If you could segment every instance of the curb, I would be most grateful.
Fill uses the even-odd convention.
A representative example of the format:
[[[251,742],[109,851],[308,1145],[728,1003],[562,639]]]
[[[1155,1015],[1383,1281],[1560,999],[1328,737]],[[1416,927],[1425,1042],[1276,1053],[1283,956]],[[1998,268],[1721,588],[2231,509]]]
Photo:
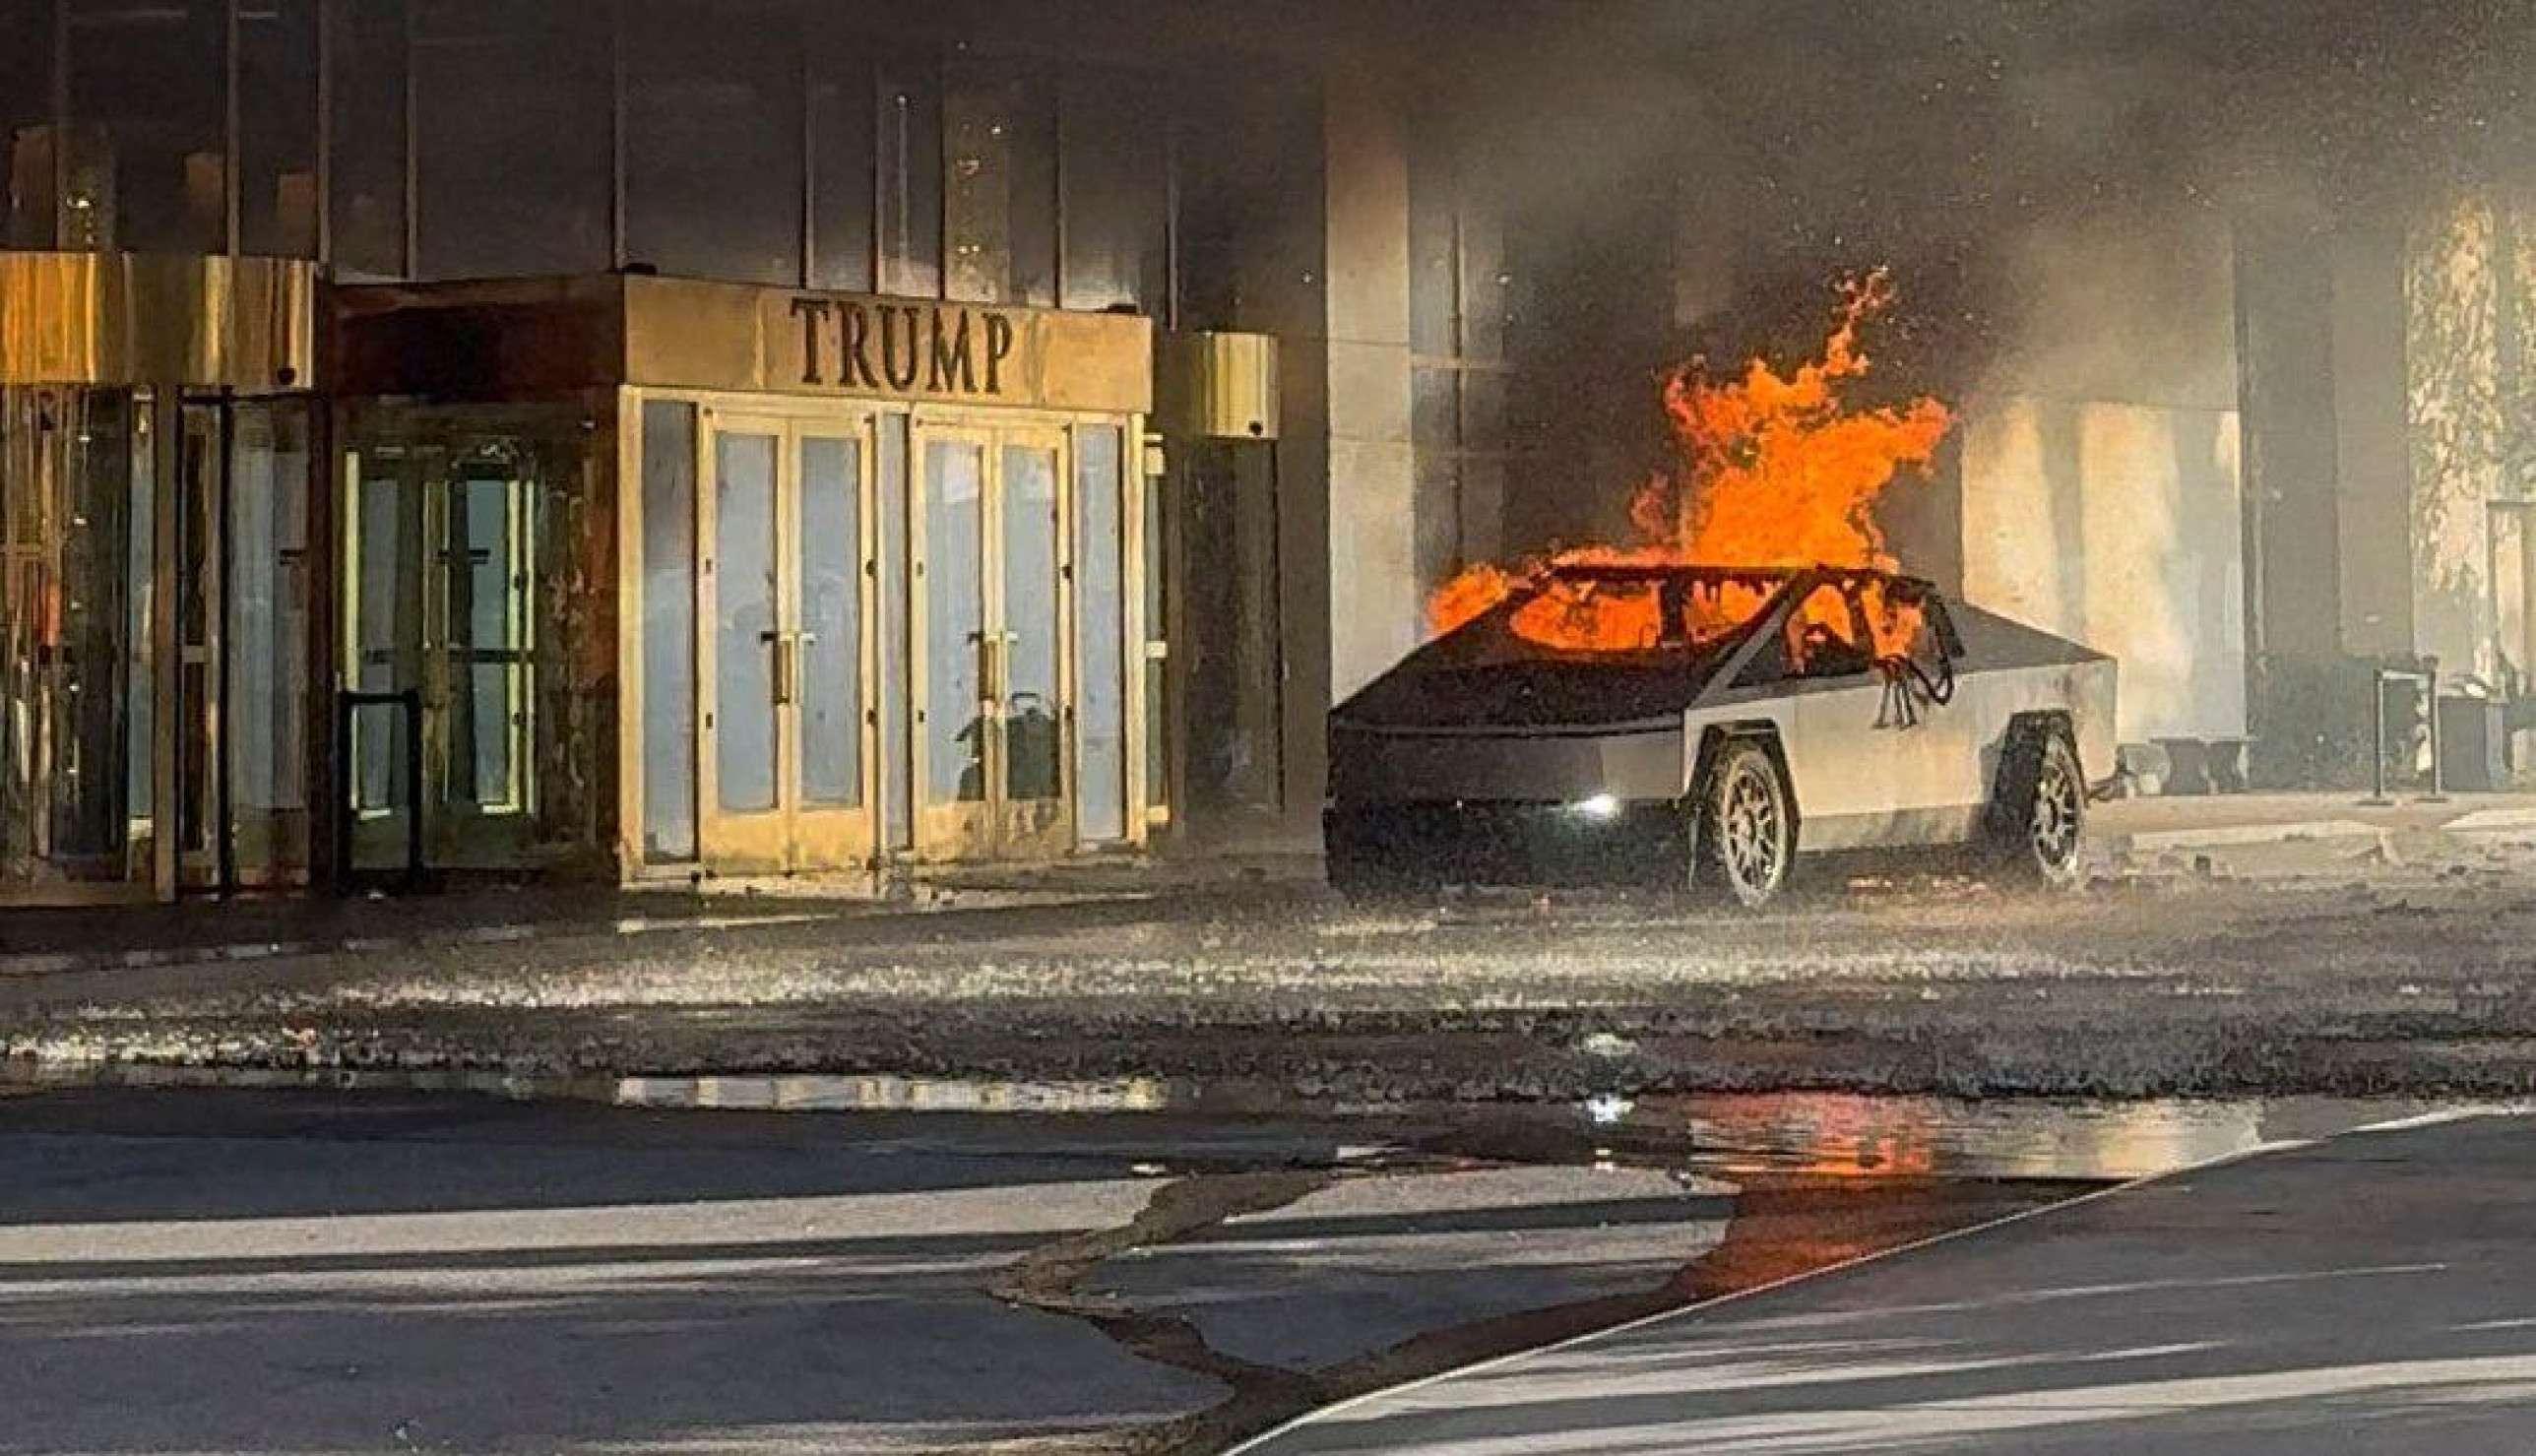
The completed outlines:
[[[2382,827],[2352,819],[2321,819],[2290,822],[2162,830],[2146,830],[2105,836],[2103,844],[2116,853],[2138,854],[2301,843],[2342,839],[2375,839],[2388,832]]]

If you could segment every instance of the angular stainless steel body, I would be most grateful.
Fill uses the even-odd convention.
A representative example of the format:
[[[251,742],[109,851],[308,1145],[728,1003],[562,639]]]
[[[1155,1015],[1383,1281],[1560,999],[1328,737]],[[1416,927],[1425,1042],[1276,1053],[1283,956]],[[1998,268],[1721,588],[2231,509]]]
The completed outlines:
[[[1502,824],[1529,814],[1578,840],[1560,810],[1606,800],[1634,812],[1602,814],[1612,834],[1683,833],[1709,756],[1721,739],[1748,733],[1772,740],[1796,796],[1800,853],[1952,844],[1980,838],[2015,735],[2044,721],[2064,727],[2086,775],[2112,772],[2117,664],[2104,654],[1979,609],[1942,601],[1929,584],[1887,573],[1828,570],[1712,574],[1768,586],[1767,602],[1743,625],[1707,643],[1626,654],[1564,653],[1517,643],[1508,623],[1520,597],[1423,649],[1331,715],[1331,853],[1451,861],[1460,821],[1502,841]],[[1780,649],[1804,601],[1818,591],[1884,592],[1924,603],[1928,657],[1916,673],[1902,663],[1858,661],[1857,670],[1796,673]],[[1513,878],[1526,878],[1524,855],[1513,855]]]

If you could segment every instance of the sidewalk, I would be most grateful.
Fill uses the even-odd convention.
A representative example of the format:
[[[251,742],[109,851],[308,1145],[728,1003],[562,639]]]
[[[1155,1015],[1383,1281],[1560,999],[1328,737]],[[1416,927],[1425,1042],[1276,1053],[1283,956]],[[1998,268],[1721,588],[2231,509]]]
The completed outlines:
[[[83,909],[0,909],[0,981],[53,974],[539,941],[548,939],[875,919],[943,911],[989,912],[1172,898],[1198,913],[1210,897],[1318,884],[1319,859],[1306,846],[1284,844],[1255,853],[1152,857],[1106,856],[1051,863],[943,867],[876,893],[864,877],[725,881],[701,892],[682,883],[641,888],[583,885],[464,888],[441,893],[341,899],[322,894]],[[2207,872],[2254,879],[2334,872],[2361,863],[2488,859],[2503,849],[2536,847],[2536,794],[2458,795],[2438,804],[2412,799],[2372,806],[2352,792],[2130,799],[2093,806],[2089,850],[2107,877]]]
[[[946,873],[874,891],[861,877],[726,881],[710,889],[589,885],[498,886],[405,894],[371,894],[343,898],[321,892],[104,907],[0,908],[0,980],[67,972],[241,962],[313,954],[349,954],[539,941],[558,937],[614,936],[876,918],[935,912],[1038,908],[1144,898],[1169,885],[1199,882],[1186,872],[1168,877],[1121,863],[1106,862],[1021,871]]]
[[[2525,1452],[2536,1429],[2536,1335],[2526,1292],[2536,1287],[2536,1127],[2526,1115],[2494,1115],[2355,1133],[2156,1179],[1858,1265],[1418,1384],[1330,1410],[1239,1450],[1270,1456],[1349,1452],[1480,1456],[1617,1451],[1740,1456],[1938,1450],[1956,1453]]]
[[[647,886],[566,885],[477,886],[438,892],[371,894],[343,899],[323,892],[104,907],[0,909],[0,980],[69,972],[239,962],[312,954],[348,954],[536,941],[566,936],[622,936],[960,912],[1041,909],[1319,882],[1318,854],[1284,846],[1254,854],[1211,854],[1170,857],[1104,855],[1048,863],[927,867],[876,889],[867,875],[724,879],[699,888],[682,882]]]
[[[2305,874],[2358,859],[2471,857],[2512,846],[2536,845],[2536,793],[2456,794],[2435,802],[2416,795],[2391,795],[2392,803],[2372,803],[2362,791],[2124,798],[2093,806],[2088,826],[2091,854],[2113,870],[2150,869],[2162,865],[2223,868],[2239,874]]]

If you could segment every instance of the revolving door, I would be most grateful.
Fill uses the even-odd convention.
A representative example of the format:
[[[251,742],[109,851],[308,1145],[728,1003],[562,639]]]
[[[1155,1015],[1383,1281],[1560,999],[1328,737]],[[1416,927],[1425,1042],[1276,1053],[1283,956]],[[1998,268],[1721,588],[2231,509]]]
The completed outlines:
[[[120,388],[31,387],[0,390],[0,901],[108,901],[187,890],[302,884],[309,866],[309,409],[304,399],[245,400]]]
[[[611,661],[613,569],[603,550],[613,524],[602,502],[592,418],[578,406],[415,407],[380,404],[347,411],[340,594],[344,681],[355,705],[347,729],[349,871],[406,867],[417,843],[427,869],[499,871],[551,867],[596,855],[602,768],[612,750],[603,665]]]

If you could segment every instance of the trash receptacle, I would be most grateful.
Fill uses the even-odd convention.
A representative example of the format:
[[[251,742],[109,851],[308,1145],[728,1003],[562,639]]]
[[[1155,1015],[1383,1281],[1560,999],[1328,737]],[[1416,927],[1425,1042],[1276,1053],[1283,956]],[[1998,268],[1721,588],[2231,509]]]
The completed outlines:
[[[2442,695],[2440,704],[2440,746],[2441,775],[2445,789],[2462,791],[2498,791],[2509,786],[2504,705],[2497,699],[2463,695]]]

